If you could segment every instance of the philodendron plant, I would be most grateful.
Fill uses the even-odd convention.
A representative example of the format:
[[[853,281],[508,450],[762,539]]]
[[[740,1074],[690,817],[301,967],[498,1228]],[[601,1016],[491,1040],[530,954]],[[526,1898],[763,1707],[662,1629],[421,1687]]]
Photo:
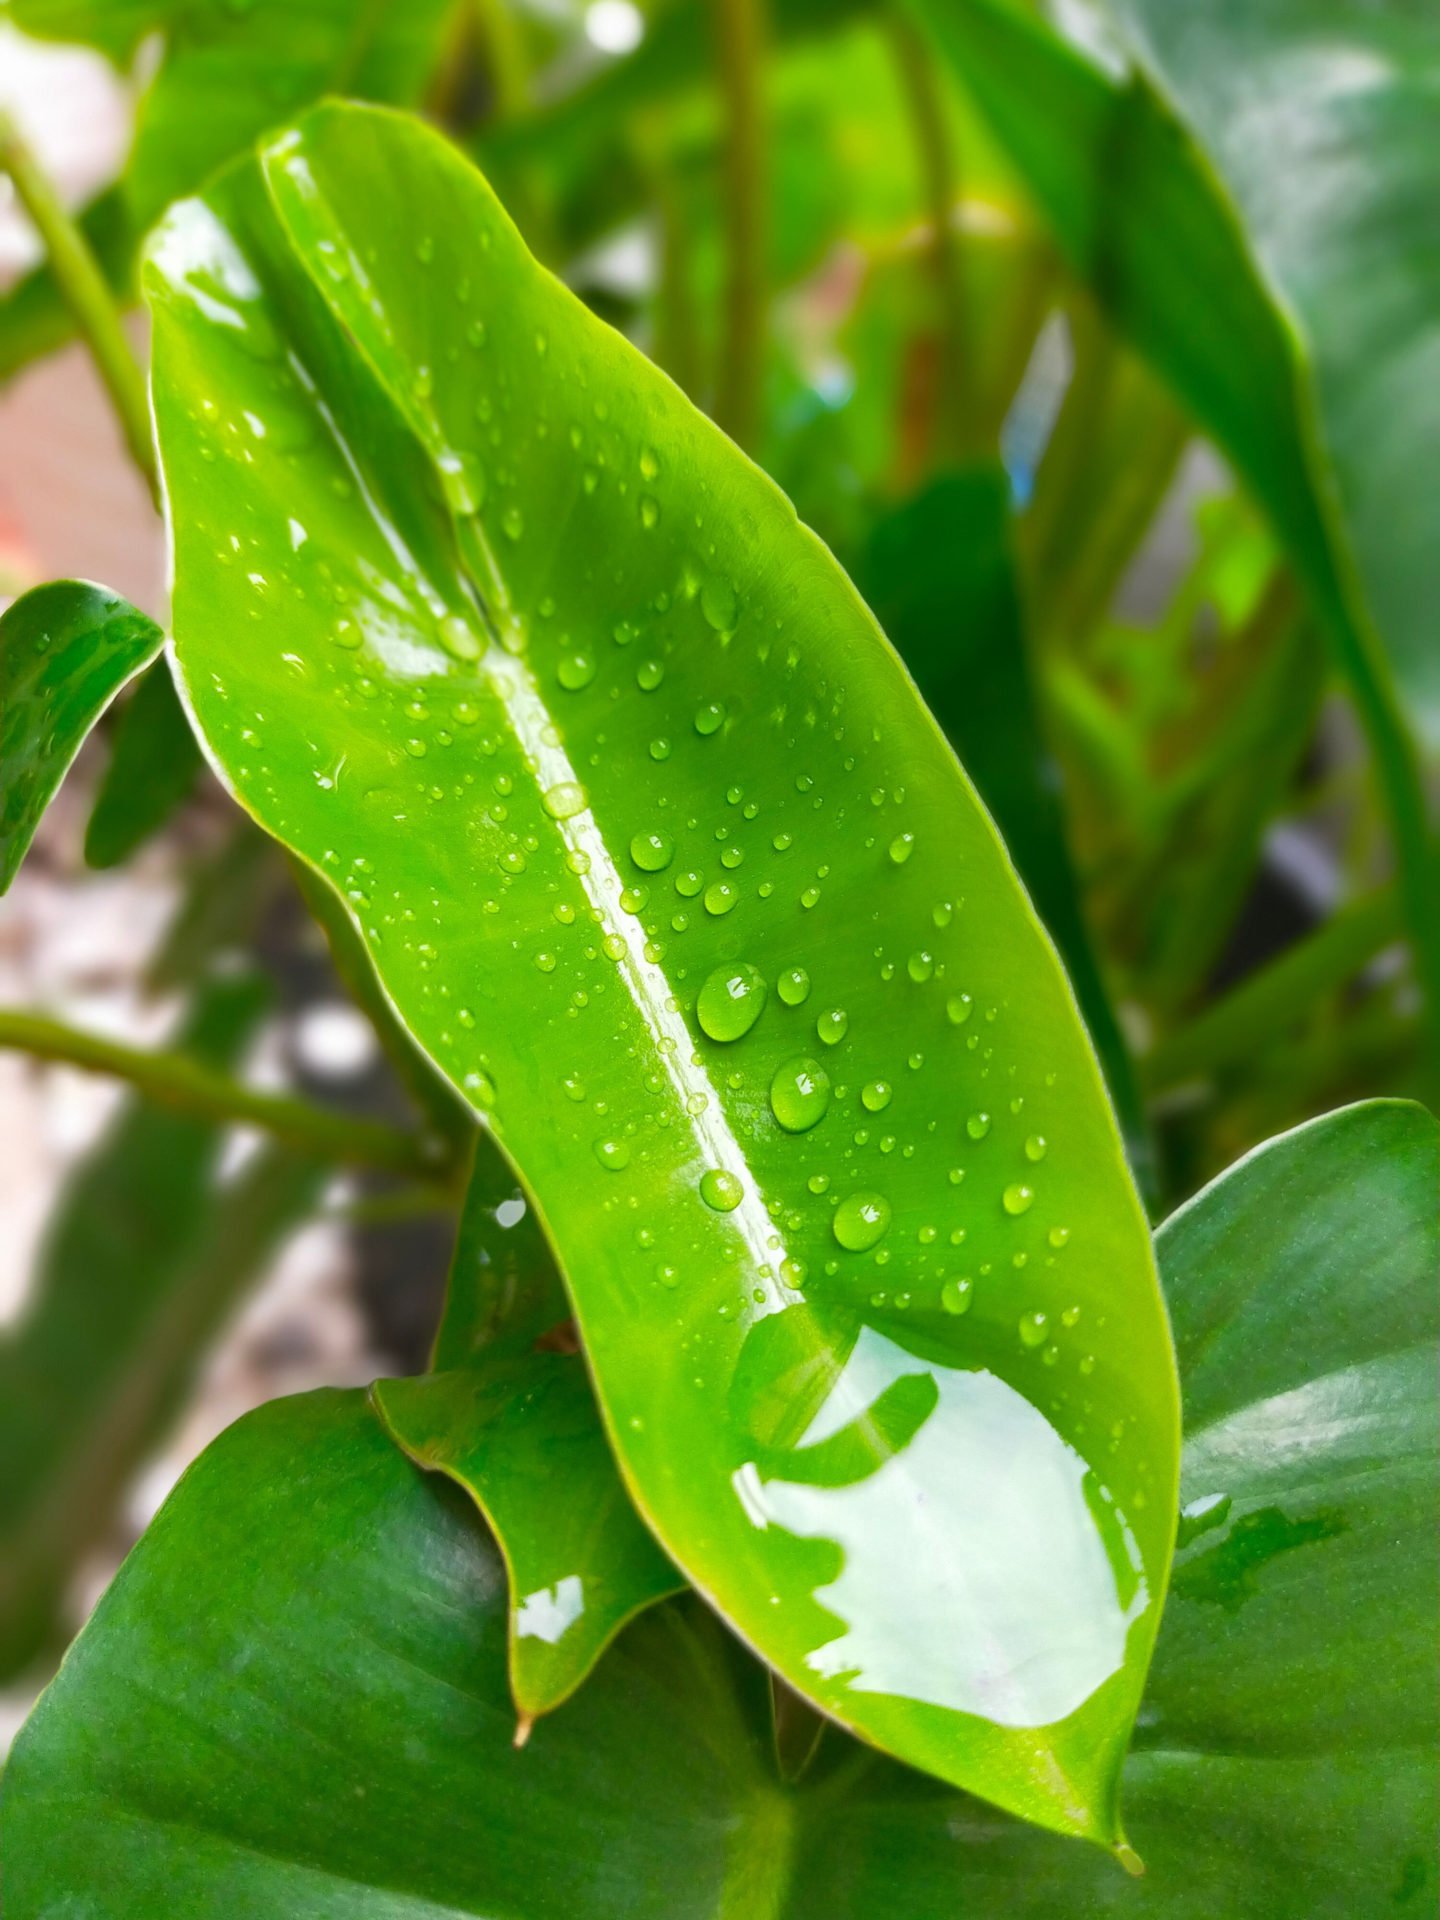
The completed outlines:
[[[152,404],[174,577],[169,635],[96,586],[41,587],[5,615],[3,865],[13,873],[51,791],[108,698],[139,671],[170,676],[202,752],[242,809],[295,860],[341,965],[433,1116],[413,1139],[375,1126],[352,1153],[421,1179],[469,1178],[448,1293],[427,1374],[275,1403],[226,1432],[184,1477],[86,1626],[13,1751],[0,1800],[7,1915],[664,1916],[1353,1916],[1430,1912],[1437,1128],[1420,1106],[1379,1100],[1336,1111],[1249,1154],[1151,1235],[1077,998],[987,811],[863,601],[779,490],[653,366],[534,261],[484,178],[433,131],[381,108],[322,105],[171,207],[147,248]],[[231,984],[165,1092],[198,1171],[214,1153],[214,1087],[251,1019]],[[284,1159],[238,1216],[258,1244],[299,1178]],[[240,1252],[167,1221],[167,1272]],[[282,1143],[323,1147],[314,1115],[252,1095]],[[131,1118],[107,1150],[125,1167],[144,1155]]]

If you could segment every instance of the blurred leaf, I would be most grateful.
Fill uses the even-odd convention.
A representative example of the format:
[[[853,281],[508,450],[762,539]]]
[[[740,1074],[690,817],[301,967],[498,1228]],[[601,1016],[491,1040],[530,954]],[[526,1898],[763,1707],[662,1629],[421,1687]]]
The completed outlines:
[[[164,640],[160,629],[130,605],[104,589],[87,583],[64,581],[41,586],[22,596],[0,615],[0,893],[9,887],[45,810],[93,725],[122,686],[156,656]]]
[[[1149,0],[1117,0],[1098,17],[1116,28],[1099,43],[1073,45],[1012,0],[911,0],[1000,134],[1053,224],[1058,241],[1114,322],[1162,370],[1263,502],[1314,595],[1348,676],[1385,791],[1432,1002],[1440,1002],[1440,865],[1409,727],[1440,745],[1440,656],[1432,642],[1440,527],[1421,477],[1440,419],[1440,250],[1432,211],[1440,185],[1440,144],[1431,137],[1440,45],[1436,22],[1402,0],[1290,0],[1258,8],[1230,0],[1179,9]],[[1095,7],[1069,15],[1094,22]]]
[[[1130,1157],[1142,1187],[1154,1189],[1152,1147],[1131,1064],[1090,943],[1065,839],[1056,769],[1041,736],[1028,675],[1024,623],[1012,555],[1008,481],[999,466],[979,465],[944,475],[910,502],[875,524],[860,585],[991,812],[1043,922],[1062,954],[1124,1128]]]
[[[105,1526],[130,1479],[173,1417],[210,1336],[316,1196],[317,1172],[278,1151],[264,1151],[223,1187],[216,1176],[228,1130],[130,1100],[97,1146],[71,1175],[48,1226],[22,1319],[0,1347],[0,1672],[12,1673],[29,1659],[52,1628],[66,1583]],[[186,1049],[212,1066],[231,1065],[250,1038],[266,999],[252,978],[230,978],[203,988],[182,1039]]]
[[[1163,1596],[1176,1431],[1167,1339],[1143,1222],[1072,994],[983,810],[851,586],[778,493],[658,373],[535,267],[482,181],[433,136],[396,116],[331,107],[166,224],[151,273],[156,402],[176,546],[175,624],[188,692],[211,747],[255,817],[344,889],[389,996],[422,1046],[488,1115],[534,1191],[557,1249],[624,1476],[664,1546],[800,1691],[898,1753],[1071,1830],[1115,1837],[1114,1781]],[[1000,1486],[1035,1512],[1001,1567],[989,1547]],[[242,409],[271,424],[250,463],[207,458]],[[215,555],[236,525],[251,539],[265,592]],[[1067,1311],[1107,1324],[1083,1387]],[[1098,1480],[1150,1490],[1148,1515],[1089,1498]],[[1082,1397],[1124,1426],[1113,1456],[1078,1406]],[[977,1587],[960,1574],[981,1541],[992,1576]]]
[[[1433,1911],[1436,1889],[1433,1730],[1436,1127],[1419,1111],[1378,1105],[1332,1116],[1244,1161],[1161,1231],[1196,1423],[1184,1474],[1198,1505],[1180,1565],[1205,1570],[1165,1617],[1145,1737],[1172,1743],[1128,1760],[1126,1807],[1148,1873],[1137,1884],[1096,1851],[1071,1847],[859,1747],[832,1728],[798,1788],[781,1783],[772,1753],[765,1677],[691,1600],[661,1606],[628,1630],[573,1705],[538,1729],[522,1758],[509,1751],[504,1571],[465,1506],[440,1483],[412,1475],[368,1419],[359,1396],[325,1394],[275,1403],[228,1431],[193,1470],[123,1571],[18,1742],[0,1794],[10,1920],[101,1902],[108,1920],[146,1920],[181,1901],[192,1920],[333,1916],[338,1887],[354,1920],[454,1914],[600,1919],[947,1920],[962,1906],[979,1920],[1218,1920],[1361,1920]]]
[[[417,103],[440,50],[440,29],[451,0],[213,0],[5,0],[4,14],[19,30],[39,39],[89,43],[122,67],[150,35],[160,36],[161,65],[141,97],[131,153],[121,183],[94,202],[81,222],[114,286],[128,289],[140,239],[169,201],[198,187],[208,175],[268,128],[329,92],[400,105]],[[0,304],[0,379],[70,336],[70,320],[47,264],[40,264]]]
[[[110,760],[99,787],[86,832],[85,858],[88,865],[99,870],[121,864],[168,822],[188,797],[204,763],[167,668],[159,665],[146,674],[121,711],[113,735]]]
[[[531,1718],[556,1708],[581,1684],[621,1627],[639,1611],[685,1584],[637,1517],[615,1466],[574,1333],[563,1285],[532,1208],[494,1143],[480,1135],[435,1355],[436,1371],[418,1378],[377,1381],[370,1393],[384,1427],[418,1466],[447,1474],[473,1497],[503,1553],[510,1589],[509,1674],[524,1739]]]
[[[240,953],[254,945],[267,908],[285,885],[285,860],[271,840],[256,830],[247,816],[235,813],[230,834],[213,854],[198,862],[187,875],[183,898],[146,970],[145,988],[158,995],[193,983],[218,956]]]

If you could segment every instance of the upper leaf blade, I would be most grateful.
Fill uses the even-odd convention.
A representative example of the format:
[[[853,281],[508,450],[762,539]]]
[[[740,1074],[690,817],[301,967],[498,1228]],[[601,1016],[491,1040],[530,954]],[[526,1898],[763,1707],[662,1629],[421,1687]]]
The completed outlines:
[[[9,887],[48,804],[92,727],[124,684],[158,654],[164,636],[154,623],[104,588],[85,582],[55,582],[31,590],[0,615],[0,893]]]
[[[792,1682],[833,1715],[907,1758],[1063,1830],[1116,1837],[1115,1779],[1164,1593],[1176,1446],[1173,1370],[1147,1237],[1093,1057],[1061,970],[971,789],[849,583],[775,490],[660,375],[536,267],[480,179],[427,132],[383,113],[328,107],[165,224],[148,273],[155,328],[155,404],[174,524],[176,642],[193,714],[244,805],[344,891],[389,994],[420,1042],[487,1116],[528,1179],[562,1263],[620,1465],[644,1514],[685,1571]]]

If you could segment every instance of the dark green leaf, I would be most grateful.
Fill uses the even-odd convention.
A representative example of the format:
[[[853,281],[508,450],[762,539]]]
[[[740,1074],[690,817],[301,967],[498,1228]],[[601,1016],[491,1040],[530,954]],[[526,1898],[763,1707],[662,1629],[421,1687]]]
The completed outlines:
[[[225,1187],[216,1183],[225,1130],[132,1101],[67,1184],[43,1242],[23,1319],[0,1348],[0,1671],[14,1671],[50,1629],[63,1588],[149,1448],[160,1439],[211,1333],[315,1195],[316,1171],[277,1152],[264,1152]],[[186,1049],[213,1066],[230,1064],[248,1040],[265,1000],[256,982],[241,977],[205,987],[183,1037]]]
[[[1066,1830],[1115,1837],[1114,1783],[1164,1593],[1177,1428],[1167,1338],[1142,1218],[1071,992],[982,808],[850,585],[780,496],[660,375],[533,264],[484,184],[435,137],[393,115],[327,108],[164,226],[150,271],[157,415],[174,524],[176,638],[197,720],[245,807],[343,890],[399,1013],[513,1152],[556,1245],[626,1480],[665,1548],[800,1690],[892,1750]],[[247,413],[265,425],[248,462],[213,458]],[[1026,1509],[1003,1565],[992,1554],[999,1513]]]
[[[159,665],[144,678],[121,712],[113,737],[111,759],[101,783],[86,831],[85,859],[92,868],[118,866],[170,819],[189,795],[203,764],[193,733],[181,707],[169,671]]]
[[[0,616],[0,893],[11,883],[44,811],[88,733],[120,688],[156,655],[164,641],[160,629],[130,605],[104,589],[84,582],[55,582],[26,593]]]
[[[103,1902],[107,1920],[148,1920],[160,1908],[204,1920],[352,1915],[358,1920],[436,1920],[443,1914],[745,1920],[1056,1920],[1375,1920],[1436,1910],[1436,1785],[1432,1719],[1436,1512],[1433,1370],[1385,1370],[1435,1334],[1437,1129],[1418,1109],[1380,1104],[1344,1111],[1270,1144],[1205,1191],[1160,1234],[1198,1420],[1185,1465],[1187,1491],[1208,1497],[1220,1466],[1233,1504],[1218,1526],[1194,1512],[1157,1658],[1146,1739],[1167,1744],[1132,1755],[1126,1770],[1128,1818],[1148,1872],[1135,1883],[1097,1852],[1065,1846],[830,1733],[798,1789],[781,1786],[771,1753],[763,1674],[726,1646],[692,1600],[661,1607],[628,1631],[569,1710],[539,1728],[523,1757],[508,1751],[503,1572],[465,1511],[383,1445],[356,1397],[320,1396],[273,1405],[225,1434],[174,1497],[125,1569],[16,1746],[0,1802],[10,1920]],[[1239,1583],[1220,1572],[1185,1592],[1185,1572],[1221,1548]],[[1431,1436],[1423,1464],[1411,1452],[1417,1426]]]
[[[521,1724],[568,1699],[628,1618],[684,1584],[639,1521],[615,1467],[573,1332],[564,1288],[532,1206],[493,1142],[480,1135],[434,1360],[437,1371],[420,1378],[376,1382],[371,1395],[385,1427],[417,1465],[447,1474],[474,1497],[503,1552],[510,1589],[509,1672]]]
[[[1431,991],[1440,995],[1440,863],[1407,724],[1440,742],[1440,672],[1432,634],[1440,524],[1420,479],[1440,408],[1440,250],[1433,210],[1440,188],[1440,146],[1430,136],[1440,51],[1436,22],[1403,0],[1289,0],[1261,7],[1219,0],[1200,8],[1127,0],[1070,16],[1117,26],[1100,51],[1074,46],[1013,0],[912,0],[1017,162],[1077,271],[1090,282],[1113,322],[1163,371],[1261,499],[1316,597],[1365,722],[1388,801]],[[1392,680],[1398,678],[1410,704],[1402,715]]]

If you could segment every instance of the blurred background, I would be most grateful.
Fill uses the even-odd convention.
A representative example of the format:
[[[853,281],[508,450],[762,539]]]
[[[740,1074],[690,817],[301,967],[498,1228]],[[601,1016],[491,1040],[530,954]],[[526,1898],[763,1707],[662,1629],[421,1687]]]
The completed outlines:
[[[1266,1135],[1352,1098],[1391,1092],[1434,1098],[1435,1072],[1397,847],[1425,830],[1425,755],[1410,748],[1405,689],[1366,683],[1266,471],[1268,424],[1239,401],[1206,408],[1205,350],[1262,366],[1272,342],[1225,298],[1184,301],[1165,338],[1127,296],[1126,259],[1077,242],[1053,186],[1068,179],[1061,97],[1028,129],[1003,84],[1044,42],[996,52],[993,72],[942,57],[910,13],[846,1],[428,0],[111,6],[18,0],[0,15],[0,107],[102,264],[140,362],[145,329],[131,297],[136,244],[159,210],[267,126],[323,92],[356,92],[422,110],[477,156],[540,257],[664,368],[776,478],[858,581],[979,786],[1072,973],[1154,1218]],[[0,1742],[8,1738],[105,1581],[189,1459],[237,1414],[275,1394],[423,1368],[450,1254],[454,1196],[319,1164],[272,1178],[257,1134],[166,1114],[114,1080],[0,1049]],[[0,912],[0,1009],[39,1009],[85,1033],[200,1054],[247,1084],[407,1125],[416,1100],[375,1022],[351,995],[289,867],[226,800],[149,681],[139,682],[84,748]],[[0,186],[0,596],[64,574],[98,578],[165,621],[163,530],[20,197]],[[1095,178],[1101,218],[1121,217],[1149,160],[1115,150]],[[1110,74],[1082,0],[1035,21]],[[186,1201],[199,1184],[230,1199],[223,1224]]]

